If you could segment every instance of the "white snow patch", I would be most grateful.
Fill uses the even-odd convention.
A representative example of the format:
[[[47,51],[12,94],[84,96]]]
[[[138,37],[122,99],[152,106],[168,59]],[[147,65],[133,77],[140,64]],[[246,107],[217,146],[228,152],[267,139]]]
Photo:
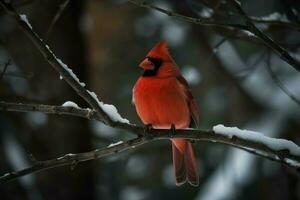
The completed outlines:
[[[108,147],[112,147],[123,143],[123,141],[119,141],[115,143],[113,143],[107,146]]]
[[[299,156],[300,154],[300,147],[293,142],[288,140],[283,139],[271,138],[266,136],[259,132],[244,130],[242,130],[236,127],[225,127],[224,125],[220,124],[213,127],[213,131],[217,134],[219,134],[227,136],[231,138],[234,136],[244,139],[250,140],[255,142],[259,142],[264,144],[270,148],[276,151],[287,149],[288,150],[293,154]]]
[[[80,108],[75,102],[69,101],[67,101],[61,105],[64,107],[73,107],[79,109]]]
[[[114,105],[106,104],[102,103],[104,102],[99,101],[99,100],[96,94],[93,92],[87,90],[90,95],[97,101],[99,106],[103,109],[106,114],[110,116],[110,118],[114,121],[118,121],[120,122],[129,124],[130,123],[128,119],[122,118],[120,114],[119,114],[117,109]]]
[[[278,13],[279,12],[275,12],[273,13],[272,13],[268,15],[261,17],[252,17],[255,19],[260,20],[271,21],[275,21],[288,22],[288,20],[286,16],[286,15]]]
[[[242,32],[248,36],[251,37],[256,37],[256,35],[251,32],[247,30],[243,30]]]
[[[19,15],[21,20],[24,21],[32,30],[32,27],[28,20],[26,15],[25,14],[21,14]]]
[[[286,159],[284,160],[292,166],[299,168],[300,167],[300,163],[296,161],[290,159]]]
[[[62,62],[59,58],[55,57],[56,59],[63,68],[68,71],[71,76],[83,87],[85,87],[85,83],[79,81],[79,80],[75,74],[73,73],[72,69],[69,68],[66,64]]]

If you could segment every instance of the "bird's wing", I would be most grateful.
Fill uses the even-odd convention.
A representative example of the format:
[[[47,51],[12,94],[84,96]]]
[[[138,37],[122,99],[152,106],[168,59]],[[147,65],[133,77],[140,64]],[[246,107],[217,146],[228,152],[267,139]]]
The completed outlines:
[[[179,83],[184,89],[185,94],[187,99],[187,101],[191,115],[191,116],[197,127],[199,126],[199,114],[197,105],[195,99],[194,99],[188,84],[186,80],[185,80],[183,76],[180,75],[175,78],[177,79]]]

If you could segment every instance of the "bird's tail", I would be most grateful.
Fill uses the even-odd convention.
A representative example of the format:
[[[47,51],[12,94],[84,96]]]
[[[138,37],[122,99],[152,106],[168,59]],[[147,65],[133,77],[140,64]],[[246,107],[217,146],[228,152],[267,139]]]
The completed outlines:
[[[172,146],[173,164],[176,181],[176,185],[179,186],[185,183],[186,181],[193,186],[198,186],[199,184],[199,177],[197,169],[196,161],[193,149],[191,142],[181,139],[172,139]]]

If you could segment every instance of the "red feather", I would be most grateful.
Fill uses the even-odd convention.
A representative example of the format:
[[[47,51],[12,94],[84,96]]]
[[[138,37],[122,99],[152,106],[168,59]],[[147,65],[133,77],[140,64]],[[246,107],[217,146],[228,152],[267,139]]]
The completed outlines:
[[[177,129],[188,128],[192,118],[198,126],[199,122],[199,116],[195,100],[192,95],[187,82],[180,74],[180,72],[168,51],[165,42],[161,41],[151,49],[143,63],[146,63],[147,70],[151,69],[150,65],[152,64],[148,57],[162,60],[161,65],[156,73],[151,76],[143,77],[145,76],[140,77],[133,88],[133,100],[138,114],[144,124],[150,124],[155,128],[170,129],[173,123]],[[183,139],[172,139],[173,163],[176,180],[176,184],[180,185],[188,181],[191,185],[196,186],[198,185],[198,175],[195,156],[192,148],[192,144],[188,141]]]

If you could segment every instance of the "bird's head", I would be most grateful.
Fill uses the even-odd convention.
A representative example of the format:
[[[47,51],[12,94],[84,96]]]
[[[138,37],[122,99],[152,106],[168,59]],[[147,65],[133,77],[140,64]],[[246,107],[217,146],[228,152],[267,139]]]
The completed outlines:
[[[168,51],[166,43],[164,40],[162,40],[154,46],[149,52],[144,59],[139,65],[140,67],[144,69],[143,77],[144,76],[162,76],[168,74],[169,74],[174,71],[178,71],[176,65]]]

